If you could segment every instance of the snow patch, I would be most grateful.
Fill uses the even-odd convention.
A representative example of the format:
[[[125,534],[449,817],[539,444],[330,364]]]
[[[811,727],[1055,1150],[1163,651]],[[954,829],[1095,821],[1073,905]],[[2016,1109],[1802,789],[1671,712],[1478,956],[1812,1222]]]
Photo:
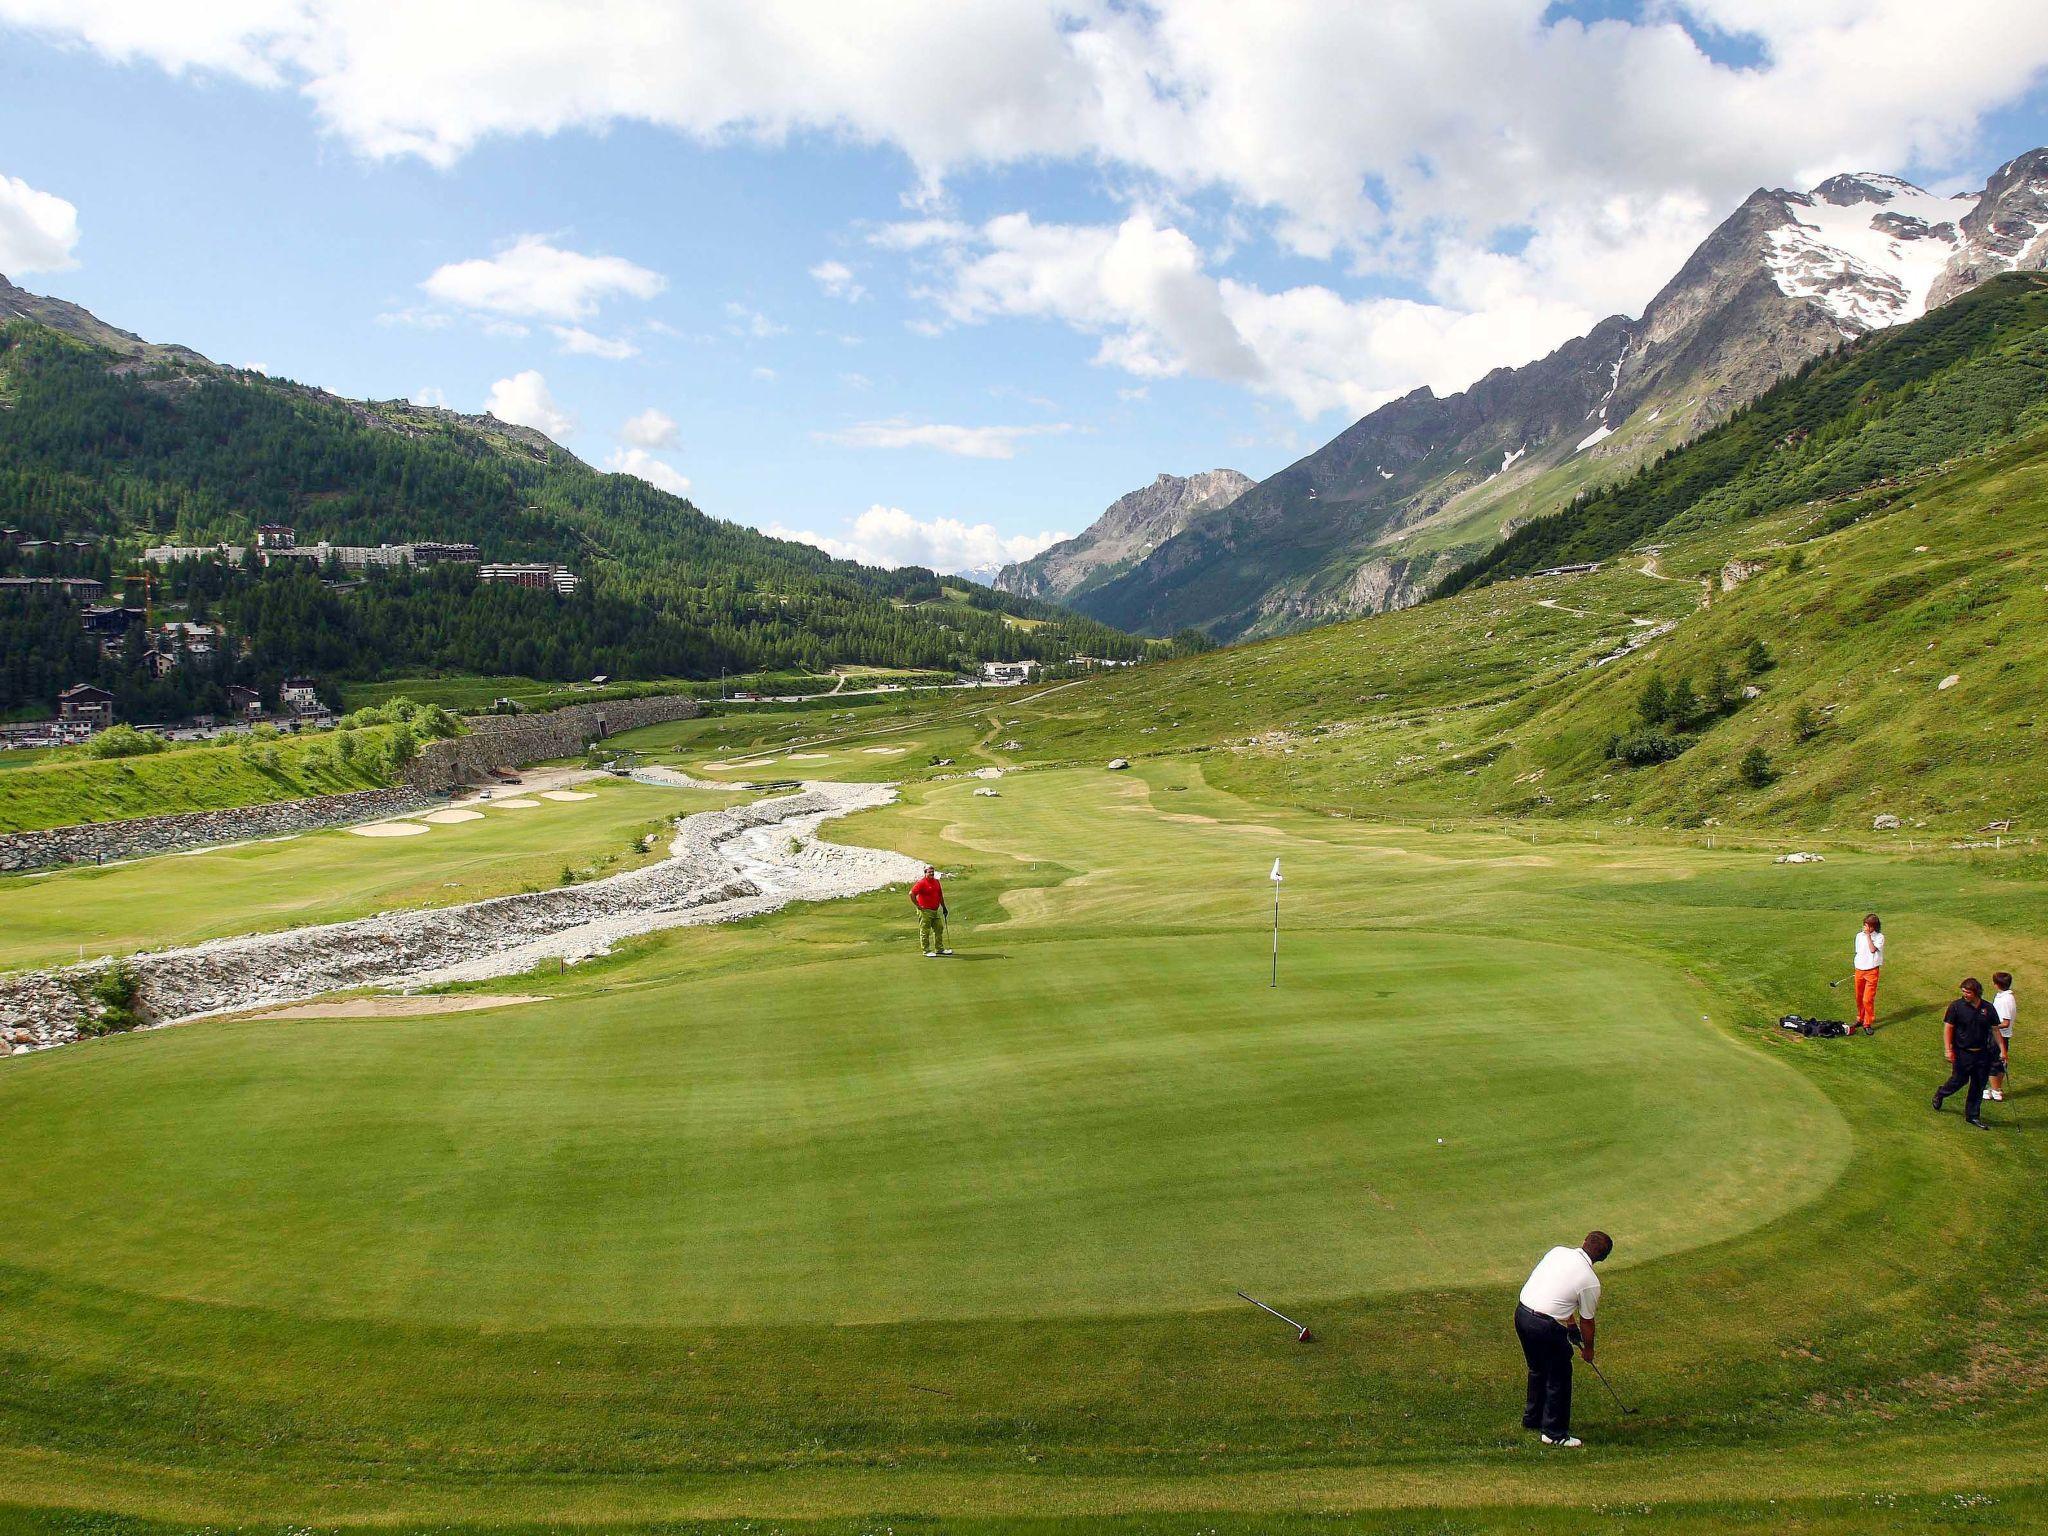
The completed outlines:
[[[1958,224],[1977,204],[1976,196],[1939,197],[1892,176],[1865,175],[1833,179],[1811,194],[1785,194],[1782,204],[1794,223],[1769,232],[1766,265],[1781,291],[1790,297],[1813,299],[1844,325],[1858,331],[1893,325],[1923,315],[1931,288],[1963,242]]]
[[[1575,447],[1574,452],[1582,451],[1595,445],[1613,434],[1614,429],[1603,421],[1598,427],[1579,442]]]

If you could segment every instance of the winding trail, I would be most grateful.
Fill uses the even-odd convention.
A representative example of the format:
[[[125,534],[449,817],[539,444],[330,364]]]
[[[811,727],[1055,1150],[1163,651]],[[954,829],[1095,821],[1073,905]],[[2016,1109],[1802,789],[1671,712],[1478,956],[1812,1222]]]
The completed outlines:
[[[898,853],[819,841],[824,822],[895,800],[893,785],[807,782],[794,794],[679,818],[668,858],[657,864],[589,883],[463,904],[226,939],[183,948],[130,955],[122,963],[136,982],[136,1003],[153,1026],[299,1002],[340,990],[367,987],[422,987],[519,975],[551,959],[570,964],[604,954],[623,939],[676,927],[731,921],[772,912],[789,903],[856,896],[915,879],[922,866]],[[115,962],[103,962],[0,976],[0,1021],[21,1051],[69,1043],[90,1030],[97,1013],[85,996]],[[647,769],[635,775],[648,783],[715,788],[671,770]]]

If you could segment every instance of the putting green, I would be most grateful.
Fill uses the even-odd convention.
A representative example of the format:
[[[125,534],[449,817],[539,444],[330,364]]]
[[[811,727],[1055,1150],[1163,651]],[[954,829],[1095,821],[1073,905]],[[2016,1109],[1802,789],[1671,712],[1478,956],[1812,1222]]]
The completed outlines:
[[[1137,781],[1018,779],[998,803],[951,785],[899,823],[910,838],[1057,864],[1094,854],[1086,876],[1020,887],[951,963],[926,963],[902,944],[817,957],[798,947],[768,964],[484,1016],[211,1024],[25,1060],[0,1079],[11,1155],[28,1167],[95,1166],[94,1179],[57,1201],[35,1180],[0,1184],[0,1264],[167,1297],[315,1315],[502,1327],[807,1322],[1114,1314],[1218,1306],[1252,1280],[1298,1300],[1504,1280],[1558,1232],[1597,1222],[1628,1234],[1626,1263],[1732,1236],[1798,1199],[1778,1170],[1794,1154],[1832,1167],[1843,1144],[1835,1114],[1804,1079],[1706,1025],[1699,991],[1666,965],[1577,944],[1371,925],[1358,892],[1390,884],[1387,850],[1308,842],[1291,831],[1152,812]],[[1275,850],[1298,860],[1283,986],[1268,989],[1263,874]],[[891,904],[876,919],[908,934]]]

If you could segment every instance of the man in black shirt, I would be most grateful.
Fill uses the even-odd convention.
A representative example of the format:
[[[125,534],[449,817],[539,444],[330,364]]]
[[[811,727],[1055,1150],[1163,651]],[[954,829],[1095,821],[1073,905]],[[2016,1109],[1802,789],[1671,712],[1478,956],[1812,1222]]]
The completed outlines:
[[[1950,1077],[1934,1095],[1933,1108],[1940,1110],[1946,1097],[1967,1085],[1966,1118],[1973,1127],[1986,1129],[1980,1113],[1986,1083],[1993,1070],[2003,1070],[2006,1045],[1999,1031],[1996,1011],[1982,1000],[1981,984],[1973,976],[1960,982],[1961,996],[1950,1004],[1944,1016],[1945,1055],[1952,1068]]]

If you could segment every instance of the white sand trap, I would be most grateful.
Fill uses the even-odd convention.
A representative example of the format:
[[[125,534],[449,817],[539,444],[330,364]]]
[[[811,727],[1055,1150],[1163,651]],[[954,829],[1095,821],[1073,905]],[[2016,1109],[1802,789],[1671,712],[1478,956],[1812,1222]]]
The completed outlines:
[[[772,756],[761,757],[735,761],[728,766],[738,769],[750,769],[772,765],[777,759]]]
[[[487,803],[495,808],[509,808],[514,809],[541,808],[542,802],[535,799],[519,797],[497,799]]]
[[[896,746],[885,746],[881,747],[870,747],[862,750],[869,755],[899,755],[908,751],[908,747]]]
[[[352,827],[348,829],[353,835],[365,837],[406,837],[427,834],[430,828],[416,821],[392,821]]]
[[[558,802],[577,801],[586,801],[596,798],[592,793],[557,789],[541,791],[541,798]]]
[[[828,759],[832,754],[819,752],[807,752],[803,753],[793,753],[789,755],[789,761],[812,761]]]
[[[427,823],[440,824],[451,824],[486,819],[481,811],[451,807],[428,813],[420,819]]]
[[[395,1018],[457,1013],[548,1001],[544,996],[508,994],[504,995],[446,995],[359,997],[295,1005],[251,1016],[261,1020],[296,1020],[338,1018]]]

